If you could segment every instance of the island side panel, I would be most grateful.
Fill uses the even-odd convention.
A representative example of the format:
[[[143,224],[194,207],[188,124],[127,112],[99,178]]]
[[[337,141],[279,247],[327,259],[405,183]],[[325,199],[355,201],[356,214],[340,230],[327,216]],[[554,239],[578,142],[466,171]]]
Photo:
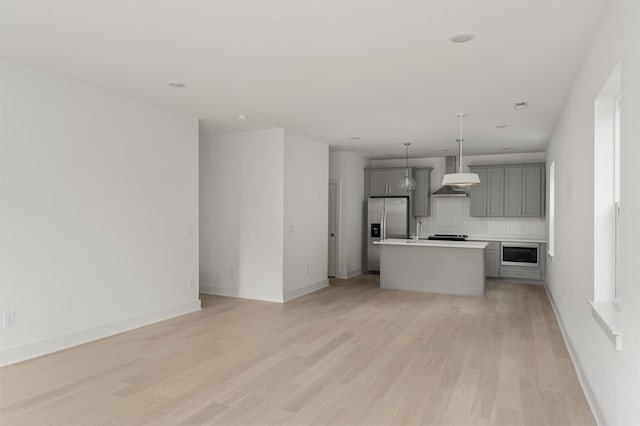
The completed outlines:
[[[452,295],[483,296],[485,291],[485,272],[484,249],[476,248],[455,248],[439,247],[382,245],[381,249],[380,282],[380,288],[398,290],[425,292]]]

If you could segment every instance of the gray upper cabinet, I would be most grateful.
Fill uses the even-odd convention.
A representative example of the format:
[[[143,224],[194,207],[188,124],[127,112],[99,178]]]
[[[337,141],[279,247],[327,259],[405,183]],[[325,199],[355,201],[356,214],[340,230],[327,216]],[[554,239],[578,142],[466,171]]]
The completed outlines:
[[[413,200],[414,202],[414,216],[419,217],[426,217],[431,215],[431,176],[432,168],[419,168],[415,170],[414,176],[416,183]]]
[[[486,207],[487,199],[486,201],[487,188],[486,190],[487,182],[487,169],[473,169],[472,167],[471,171],[478,174],[481,182],[479,185],[476,185],[471,188],[470,197],[470,215],[472,216],[481,217],[486,215]]]
[[[522,186],[522,167],[510,167],[505,169],[505,216],[521,216],[523,195]]]
[[[482,184],[472,187],[471,194],[470,212],[471,216],[490,217],[544,217],[545,177],[543,164],[534,164],[530,165],[520,165],[471,167],[472,171],[479,175]]]
[[[544,165],[530,165],[532,166],[510,167],[505,168],[505,216],[520,217],[544,217],[545,212],[544,205]]]
[[[388,177],[389,191],[388,195],[397,196],[404,196],[408,195],[406,192],[400,189],[400,184],[406,173],[405,167],[400,169],[388,169]],[[412,174],[411,169],[408,173]]]
[[[490,168],[472,168],[472,171],[479,175],[481,184],[472,187],[471,193],[470,215],[478,217],[499,217],[504,216],[504,186],[505,182],[504,173],[504,168],[498,167]]]
[[[368,192],[366,195],[369,197],[392,196],[408,196],[408,193],[400,189],[400,184],[406,173],[406,168],[389,168],[381,169],[367,169],[367,174],[365,175],[368,185]],[[410,176],[413,176],[413,169],[409,169]]]
[[[371,169],[369,173],[369,196],[383,196],[388,195],[388,185],[387,181],[388,171],[385,169]]]
[[[540,166],[536,167],[523,167],[523,203],[522,216],[529,217],[544,217],[545,213],[544,204],[545,200],[544,193],[545,184],[544,180],[545,176],[543,167]]]

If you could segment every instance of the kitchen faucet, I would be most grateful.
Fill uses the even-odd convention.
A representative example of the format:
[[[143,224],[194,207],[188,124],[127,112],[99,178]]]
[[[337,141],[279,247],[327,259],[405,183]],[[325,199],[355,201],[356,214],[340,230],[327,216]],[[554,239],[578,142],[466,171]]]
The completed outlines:
[[[420,232],[423,231],[423,225],[422,221],[417,221],[416,224],[416,243],[419,243],[420,236]]]

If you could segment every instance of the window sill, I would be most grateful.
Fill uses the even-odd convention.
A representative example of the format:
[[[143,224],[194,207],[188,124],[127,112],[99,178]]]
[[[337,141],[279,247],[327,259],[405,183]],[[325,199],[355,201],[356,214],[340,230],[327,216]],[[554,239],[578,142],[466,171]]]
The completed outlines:
[[[555,262],[555,257],[554,253],[550,252],[552,251],[547,251],[547,256],[552,260],[550,261]]]
[[[599,302],[589,301],[589,305],[591,306],[593,316],[615,346],[617,351],[621,351],[621,333],[619,325],[619,311],[617,305],[613,302]]]

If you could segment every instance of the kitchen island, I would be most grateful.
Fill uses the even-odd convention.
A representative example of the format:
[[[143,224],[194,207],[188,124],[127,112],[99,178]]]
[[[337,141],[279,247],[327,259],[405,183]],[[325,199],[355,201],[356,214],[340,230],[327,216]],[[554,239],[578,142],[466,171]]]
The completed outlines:
[[[485,289],[485,271],[484,250],[487,246],[488,242],[468,241],[442,241],[422,240],[388,239],[373,243],[380,246],[380,287],[386,289],[425,292],[452,295],[483,296]]]

